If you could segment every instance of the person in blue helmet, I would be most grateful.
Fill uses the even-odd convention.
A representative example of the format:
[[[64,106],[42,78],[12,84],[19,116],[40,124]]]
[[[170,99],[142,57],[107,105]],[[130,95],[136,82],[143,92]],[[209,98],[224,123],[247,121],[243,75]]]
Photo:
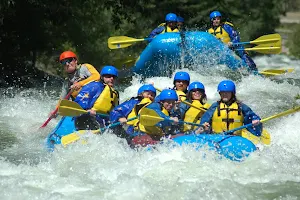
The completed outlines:
[[[119,126],[113,128],[114,133],[118,136],[123,138],[130,139],[130,138],[134,131],[134,129],[137,125],[138,121],[138,119],[132,120],[133,121],[128,121],[128,119],[135,118],[138,114],[141,109],[146,106],[153,102],[154,99],[156,95],[156,90],[153,85],[149,84],[145,84],[138,89],[137,96],[130,99],[124,102],[118,106],[113,109],[110,113],[110,122],[113,123],[119,122],[124,125],[123,127]],[[126,130],[122,129],[126,127]],[[127,127],[125,126],[127,123]]]
[[[210,22],[211,26],[208,30],[209,33],[214,35],[216,38],[220,39],[223,43],[227,44],[230,48],[234,50],[236,48],[241,49],[237,51],[236,52],[241,59],[248,65],[248,70],[251,71],[256,71],[257,73],[257,69],[256,65],[252,59],[244,49],[245,48],[241,45],[234,45],[232,44],[240,42],[240,37],[238,32],[233,28],[233,24],[222,20],[222,16],[220,12],[218,11],[213,11],[210,15]]]
[[[233,129],[239,127],[243,125],[252,123],[253,127],[248,128],[248,131],[257,136],[261,136],[262,130],[262,125],[260,122],[261,118],[251,110],[251,108],[237,99],[236,94],[236,87],[233,81],[229,80],[224,80],[219,83],[218,87],[218,91],[220,95],[220,100],[212,104],[210,108],[204,113],[201,119],[200,124],[204,126],[204,129],[202,128],[197,129],[195,132],[197,134],[205,132],[211,133],[222,134],[222,133]],[[241,135],[242,130],[232,133],[235,135]]]
[[[184,26],[184,18],[180,16],[177,16],[177,27],[179,31],[183,31],[185,29]]]
[[[83,109],[87,110],[89,114],[83,115],[77,118],[75,122],[77,129],[96,129],[107,125],[109,121],[107,120],[109,119],[108,115],[113,108],[119,104],[119,95],[118,91],[114,89],[115,82],[118,76],[118,70],[113,66],[104,66],[100,73],[101,77],[100,82],[96,82],[90,85],[90,90],[83,94],[78,94],[75,100]],[[107,117],[97,115],[97,113],[107,115]]]
[[[186,101],[192,104],[194,106],[190,106],[186,104],[181,102],[179,106],[180,114],[182,120],[186,122],[197,123],[199,124],[202,116],[205,112],[210,106],[211,105],[207,103],[207,97],[205,92],[205,88],[202,82],[194,82],[190,84],[188,88],[187,99]],[[188,132],[193,130],[197,128],[197,127],[190,125],[184,124],[182,132]]]
[[[168,32],[179,32],[178,28],[177,27],[177,15],[173,13],[170,13],[165,16],[165,23],[160,24],[159,26],[152,31],[151,32],[148,37],[150,39],[147,41],[151,42],[153,38],[159,34],[165,33]]]
[[[166,119],[159,122],[153,126],[148,126],[141,121],[140,120],[135,129],[135,133],[134,136],[131,141],[133,146],[134,145],[139,145],[146,146],[147,144],[151,144],[155,143],[161,139],[161,137],[171,134],[170,132],[170,128],[173,124],[173,123],[177,124],[179,122],[177,117],[170,117],[170,112],[173,108],[175,106],[175,102],[178,101],[178,97],[175,91],[176,90],[168,89],[163,89],[160,95],[160,101],[158,102],[153,102],[145,107],[154,111],[161,117]]]
[[[187,89],[190,82],[190,75],[186,72],[180,71],[175,73],[173,81],[174,86],[173,88],[176,92],[179,98],[179,101],[184,101],[186,98]],[[160,95],[158,95],[155,99],[156,102],[159,102],[160,100]]]

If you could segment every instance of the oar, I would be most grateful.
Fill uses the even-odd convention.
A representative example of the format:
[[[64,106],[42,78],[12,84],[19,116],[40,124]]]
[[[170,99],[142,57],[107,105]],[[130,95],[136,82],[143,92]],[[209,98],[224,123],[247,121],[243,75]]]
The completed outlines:
[[[252,44],[264,44],[268,43],[268,44],[280,41],[281,43],[281,36],[278,34],[268,34],[270,35],[265,35],[258,38],[252,41],[245,42],[233,43],[233,45],[237,45]]]
[[[116,49],[125,48],[132,45],[133,44],[137,42],[149,40],[151,38],[146,38],[138,39],[126,36],[113,36],[115,37],[110,37],[108,40],[108,47],[111,49]]]
[[[146,108],[142,108],[144,109],[141,109],[139,119],[139,123],[146,126],[153,126],[158,123],[162,121],[167,121],[174,122],[173,120],[161,117],[157,114],[154,110]],[[195,126],[202,126],[202,125],[194,123],[182,121],[183,120],[179,120],[179,123],[183,124],[187,124]]]
[[[107,129],[112,128],[116,126],[121,125],[121,122],[117,122],[115,123],[109,125],[109,126],[102,128],[101,128],[97,130],[81,130],[74,132],[62,137],[61,140],[62,145],[65,146],[76,141],[80,139],[80,134],[83,134],[87,132],[88,131],[93,133],[94,134],[98,134],[103,132]],[[126,121],[128,122],[134,120],[138,118],[138,116],[131,118]]]
[[[264,128],[262,131],[262,132],[261,136],[257,136],[248,131],[247,129],[243,129],[242,132],[241,136],[249,140],[253,143],[256,144],[261,143],[266,145],[270,145],[271,141],[271,137],[269,132]]]
[[[43,124],[43,125],[40,126],[40,128],[43,128],[47,126],[47,125],[50,121],[55,115],[58,111],[59,110],[59,106],[61,102],[60,100],[56,107],[54,111],[53,111],[51,115]],[[72,89],[71,91],[68,91],[70,92],[66,95],[65,99],[69,99],[73,91]]]
[[[262,71],[259,72],[259,73],[264,75],[267,76],[272,76],[281,75],[286,73],[290,73],[294,71],[294,68],[289,68],[287,69],[269,69]]]
[[[73,101],[66,100],[62,100],[59,107],[59,115],[66,116],[70,116],[74,117],[75,116],[79,116],[83,114],[88,114],[88,111],[84,110],[79,104]],[[104,117],[108,117],[108,114],[97,113],[97,115]]]
[[[263,123],[272,119],[279,118],[279,117],[294,113],[300,110],[300,106],[292,109],[290,109],[288,110],[277,114],[263,119],[259,121],[262,123]],[[253,126],[251,122],[250,124],[244,125],[240,127],[233,129],[223,133],[223,134],[228,135],[234,133],[236,131],[251,127],[252,126]]]
[[[183,103],[187,105],[189,105],[189,106],[202,111],[205,112],[206,112],[206,109],[203,107],[198,107],[186,101],[180,101]],[[155,87],[156,90],[160,92],[163,90],[160,89]]]
[[[261,44],[257,46],[249,48],[241,49],[235,49],[238,50],[255,51],[263,54],[277,54],[281,52],[281,42],[277,41],[279,42],[277,42],[273,44]]]
[[[119,59],[114,62],[114,66],[119,69],[121,70],[124,69],[129,68],[135,65],[135,63],[137,59],[137,58],[128,57],[128,58],[123,59]]]

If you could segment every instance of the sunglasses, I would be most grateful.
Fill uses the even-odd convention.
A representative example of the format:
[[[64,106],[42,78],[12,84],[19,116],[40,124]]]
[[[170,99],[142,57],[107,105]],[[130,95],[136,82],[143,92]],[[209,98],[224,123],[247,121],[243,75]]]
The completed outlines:
[[[173,100],[165,100],[164,103],[173,104],[175,104],[175,101]]]
[[[62,66],[63,65],[67,65],[66,64],[71,62],[75,59],[73,58],[67,58],[61,61]]]
[[[201,89],[192,89],[191,92],[196,92],[203,93],[203,90]]]
[[[104,75],[103,76],[103,77],[108,78],[113,78],[111,77],[116,78],[116,76],[108,74]]]

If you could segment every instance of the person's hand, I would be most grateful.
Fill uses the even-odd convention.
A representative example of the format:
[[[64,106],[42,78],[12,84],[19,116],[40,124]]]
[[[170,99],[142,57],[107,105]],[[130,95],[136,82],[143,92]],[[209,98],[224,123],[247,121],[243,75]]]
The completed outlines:
[[[79,82],[74,82],[72,86],[70,88],[74,90],[79,90],[81,88],[81,84],[80,86]]]
[[[232,47],[233,45],[233,43],[231,42],[229,42],[227,43],[228,47]]]
[[[170,121],[171,120],[176,124],[180,123],[179,122],[179,121],[178,117],[170,117]]]
[[[200,127],[195,130],[195,134],[200,134],[204,132],[205,130],[203,125],[200,125],[202,126],[198,126]]]
[[[124,116],[123,118],[119,118],[119,120],[118,120],[121,124],[125,124],[127,121],[127,120]]]
[[[51,111],[48,116],[50,118],[56,118],[58,115],[58,111],[57,113],[55,109],[54,111]]]
[[[90,115],[92,116],[96,116],[96,111],[91,109],[89,110],[87,110]]]
[[[259,124],[260,122],[260,120],[253,120],[252,123],[253,126],[255,126]]]
[[[206,122],[203,124],[205,131],[209,131],[210,128],[210,124],[207,122]]]
[[[204,132],[209,131],[210,127],[210,124],[207,122],[204,123],[204,124],[197,129],[196,129],[195,133],[198,134],[200,134]]]

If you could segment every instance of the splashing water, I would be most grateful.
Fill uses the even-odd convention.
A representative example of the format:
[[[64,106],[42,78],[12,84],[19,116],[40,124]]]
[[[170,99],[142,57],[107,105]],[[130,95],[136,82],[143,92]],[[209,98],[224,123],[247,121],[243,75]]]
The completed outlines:
[[[233,162],[226,159],[220,159],[216,153],[203,150],[197,152],[189,145],[170,149],[167,145],[158,146],[155,151],[150,152],[144,149],[134,150],[130,149],[124,140],[113,135],[109,131],[102,135],[88,135],[88,144],[84,145],[77,143],[64,148],[60,146],[52,153],[48,153],[44,146],[44,140],[49,132],[54,128],[59,119],[53,119],[45,129],[37,129],[47,118],[50,111],[56,104],[57,90],[40,90],[39,88],[16,91],[15,87],[1,90],[0,138],[0,185],[1,199],[173,199],[296,199],[300,197],[300,149],[299,145],[300,135],[300,113],[269,121],[265,125],[272,137],[272,144],[254,153],[242,163]],[[299,104],[294,97],[300,93],[300,85],[298,68],[300,61],[283,56],[273,56],[271,57],[260,57],[255,59],[259,69],[293,67],[297,70],[293,73],[279,76],[269,79],[257,76],[244,76],[233,77],[237,84],[237,92],[238,98],[247,104],[263,118],[281,112]],[[191,81],[200,81],[204,83],[209,101],[213,102],[219,98],[216,89],[218,83],[229,76],[227,73],[209,73],[193,68],[193,70],[183,69],[191,74]],[[122,101],[134,95],[139,87],[144,83],[154,82],[156,87],[161,88],[172,87],[172,78],[166,77],[152,77],[142,81],[137,75],[128,86],[120,94]]]

